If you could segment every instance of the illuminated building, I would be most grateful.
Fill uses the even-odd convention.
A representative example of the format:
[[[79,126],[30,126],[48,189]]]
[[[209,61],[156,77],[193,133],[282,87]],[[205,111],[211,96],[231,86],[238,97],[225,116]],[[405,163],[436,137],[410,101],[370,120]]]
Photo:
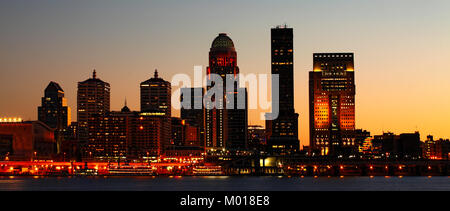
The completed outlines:
[[[370,145],[370,149],[371,149],[371,139],[369,139],[370,140],[370,144],[369,145],[368,140],[371,136],[369,131],[360,129],[356,129],[355,132],[355,149],[354,151],[356,155],[356,151],[357,152],[361,153],[363,151],[362,149],[363,147],[365,151],[367,151],[367,147],[366,146]]]
[[[127,134],[128,136],[127,125],[128,117],[132,114],[128,112],[111,112],[104,115],[91,115],[88,120],[89,134],[89,138],[83,154],[84,159],[109,160],[118,160],[126,158],[127,152]]]
[[[196,127],[189,124],[186,120],[176,117],[172,117],[171,120],[171,129],[172,133],[171,138],[171,145],[180,146],[198,146],[198,147],[202,146],[201,143],[199,136],[199,128]]]
[[[41,121],[32,121],[24,122],[19,118],[0,118],[0,155],[2,159],[9,160],[25,160],[46,159],[50,160],[56,152],[56,143],[54,137],[54,130]]]
[[[171,120],[171,145],[182,146],[184,141],[185,135],[183,131],[184,124],[185,122],[181,119],[177,117],[172,117]]]
[[[447,160],[449,159],[450,151],[450,140],[446,139],[447,140],[441,139],[437,140],[433,140],[433,136],[429,135],[428,137],[427,135],[427,139],[423,144],[423,157],[427,159],[438,160]]]
[[[151,111],[158,111],[162,112],[166,114],[166,116],[171,117],[171,86],[170,82],[166,81],[159,77],[157,70],[154,71],[154,77],[149,79],[145,81],[140,84],[140,90],[141,110],[142,112]]]
[[[223,98],[214,98],[213,102],[218,106],[223,104],[223,108],[207,108],[211,105],[206,105],[207,109],[205,118],[206,128],[205,126],[206,142],[206,148],[233,150],[245,149],[247,145],[247,93],[246,88],[239,88],[239,69],[237,65],[237,54],[235,50],[233,41],[224,33],[220,33],[214,40],[212,43],[209,54],[209,65],[207,68],[207,80],[211,81],[211,74],[217,74],[223,79]],[[227,94],[226,87],[226,79],[227,75],[234,75],[234,88],[233,93],[227,93],[233,96],[234,100],[234,108],[227,107],[226,98]],[[245,96],[245,109],[238,108],[238,96]],[[207,90],[211,90],[212,86],[207,86]]]
[[[78,122],[71,122],[71,124],[66,128],[64,136],[64,140],[78,140]]]
[[[262,127],[264,126],[256,125],[249,125],[248,128],[248,148],[252,150],[256,150],[263,151],[266,145],[266,135],[265,131],[267,131]]]
[[[204,150],[202,147],[194,146],[171,146],[167,148],[165,154],[163,154],[167,157],[182,157],[187,158],[198,157],[202,157],[203,152],[204,154]]]
[[[105,115],[94,115],[89,118],[89,141],[83,151],[83,159],[108,160],[135,159],[141,159],[145,157],[155,157],[160,156],[169,145],[170,135],[170,119],[162,112],[157,111],[139,112],[133,112],[126,106],[119,112],[110,112]]]
[[[60,153],[61,145],[64,138],[64,134],[66,129],[71,121],[70,109],[67,105],[66,97],[65,99],[64,95],[64,91],[58,83],[52,81],[49,83],[44,92],[44,96],[41,100],[41,106],[38,107],[38,120],[44,123],[51,128],[55,130],[55,138],[57,145],[57,152]]]
[[[149,111],[145,112],[139,112],[141,113],[134,112],[134,116],[130,118],[129,125],[129,135],[128,156],[132,158],[155,157],[162,155],[165,151],[170,145],[170,141],[171,125],[170,118],[167,117],[166,113],[158,111]]]
[[[359,152],[362,153],[367,154],[372,153],[373,149],[372,140],[373,139],[369,137],[364,140],[363,140],[359,146]]]
[[[184,131],[185,136],[183,145],[186,146],[197,146],[202,147],[204,146],[204,142],[202,141],[200,135],[199,137],[200,132],[200,128],[193,126],[188,123],[187,122],[184,126]]]
[[[273,120],[267,120],[266,125],[268,140],[268,150],[273,153],[283,155],[295,153],[299,151],[298,128],[298,113],[295,113],[294,104],[294,76],[293,53],[293,29],[285,26],[278,26],[271,29],[271,74],[278,74],[279,78],[279,113],[277,118]]]
[[[346,155],[352,153],[358,148],[355,138],[355,93],[354,70],[354,57],[353,53],[314,53],[313,71],[309,73],[309,90],[310,136],[310,145],[315,154],[326,155]]]
[[[78,82],[77,99],[77,112],[78,132],[78,136],[79,140],[83,143],[87,141],[88,137],[88,120],[91,115],[95,115],[100,116],[105,115],[110,109],[110,87],[109,83],[104,82],[96,77],[96,72],[94,69],[92,78],[90,78],[82,82]]]
[[[205,146],[205,108],[203,104],[203,98],[205,90],[201,88],[181,88],[181,103],[184,104],[184,99],[190,92],[190,104],[185,107],[182,107],[180,112],[181,114],[181,119],[185,120],[189,125],[198,128],[198,133],[196,136],[199,138],[200,144],[199,146]]]

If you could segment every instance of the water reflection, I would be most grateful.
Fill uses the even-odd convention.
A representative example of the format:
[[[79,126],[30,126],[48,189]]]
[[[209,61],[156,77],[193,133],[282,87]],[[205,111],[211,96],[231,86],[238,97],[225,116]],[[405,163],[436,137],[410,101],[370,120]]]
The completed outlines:
[[[153,176],[145,177],[64,177],[45,177],[41,176],[29,177],[16,177],[0,177],[0,191],[42,190],[47,191],[64,191],[68,190],[75,191],[85,190],[90,191],[104,190],[105,191],[118,190],[143,191],[141,190],[156,191],[262,191],[297,191],[336,190],[399,190],[403,191],[428,190],[450,190],[450,177],[446,176],[420,177],[411,177],[401,176],[393,177],[385,176],[349,177],[278,177],[266,176],[256,177],[244,176],[240,177],[218,176],[199,176],[191,177],[187,176],[167,177],[157,177]]]

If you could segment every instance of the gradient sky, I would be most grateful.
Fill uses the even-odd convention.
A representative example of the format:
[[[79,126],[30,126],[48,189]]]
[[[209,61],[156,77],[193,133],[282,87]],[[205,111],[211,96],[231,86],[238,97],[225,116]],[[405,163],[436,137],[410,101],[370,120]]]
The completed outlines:
[[[193,74],[193,65],[207,66],[209,49],[212,41],[220,32],[226,32],[234,41],[238,55],[238,65],[242,73],[270,73],[270,28],[285,23],[294,28],[295,108],[299,114],[300,138],[303,145],[309,145],[308,120],[308,71],[312,71],[312,52],[355,52],[356,102],[356,126],[370,131],[376,135],[388,130],[396,133],[420,131],[422,140],[428,133],[437,137],[450,138],[450,9],[450,0],[317,0],[303,1],[229,0],[179,1],[171,0],[151,1],[75,0],[71,1],[17,0],[0,0],[0,116],[18,116],[28,120],[37,120],[37,110],[46,85],[52,80],[58,82],[65,91],[72,113],[72,119],[76,120],[76,92],[77,82],[87,79],[95,67],[99,78],[111,84],[111,110],[118,110],[123,106],[124,98],[128,99],[128,106],[133,110],[139,110],[139,83],[151,77],[155,68],[159,70],[161,76],[167,80],[177,73]],[[249,110],[250,124],[264,124],[259,118],[259,111]]]

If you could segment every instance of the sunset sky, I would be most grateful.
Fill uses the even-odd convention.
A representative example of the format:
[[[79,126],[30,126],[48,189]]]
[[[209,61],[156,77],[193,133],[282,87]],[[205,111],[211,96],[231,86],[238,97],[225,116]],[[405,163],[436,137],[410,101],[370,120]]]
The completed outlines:
[[[280,24],[286,24],[294,29],[295,108],[299,115],[299,136],[302,145],[309,145],[308,117],[308,72],[312,70],[312,54],[318,52],[355,52],[356,102],[356,127],[371,131],[372,135],[388,131],[398,133],[420,131],[422,140],[429,134],[450,139],[450,0],[312,0],[308,1],[224,0],[185,1],[177,0],[146,1],[82,0],[73,1],[19,0],[1,0],[0,8],[0,117],[16,116],[28,120],[37,120],[37,107],[50,80],[58,82],[64,90],[72,111],[72,119],[76,121],[76,92],[77,82],[88,79],[95,67],[99,78],[111,84],[111,110],[118,110],[122,107],[126,96],[130,109],[139,110],[139,83],[153,76],[153,72],[156,67],[161,77],[170,81],[174,74],[183,73],[192,75],[194,65],[207,66],[209,49],[212,41],[221,32],[225,32],[233,39],[238,55],[238,65],[242,73],[270,73],[270,28]],[[265,124],[259,118],[259,110],[249,110],[249,124]]]

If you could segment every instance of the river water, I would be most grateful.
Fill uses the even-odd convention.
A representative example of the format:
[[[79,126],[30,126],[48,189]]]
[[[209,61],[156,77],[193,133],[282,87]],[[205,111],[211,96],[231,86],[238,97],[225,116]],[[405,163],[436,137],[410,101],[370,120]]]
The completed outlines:
[[[19,177],[17,176],[13,177],[5,176],[0,178],[0,191],[420,191],[424,190],[439,191],[450,191],[450,177],[442,177],[438,176],[428,177],[347,177],[342,178],[338,177],[285,177],[268,176],[254,177],[232,177],[224,176],[180,177]]]

